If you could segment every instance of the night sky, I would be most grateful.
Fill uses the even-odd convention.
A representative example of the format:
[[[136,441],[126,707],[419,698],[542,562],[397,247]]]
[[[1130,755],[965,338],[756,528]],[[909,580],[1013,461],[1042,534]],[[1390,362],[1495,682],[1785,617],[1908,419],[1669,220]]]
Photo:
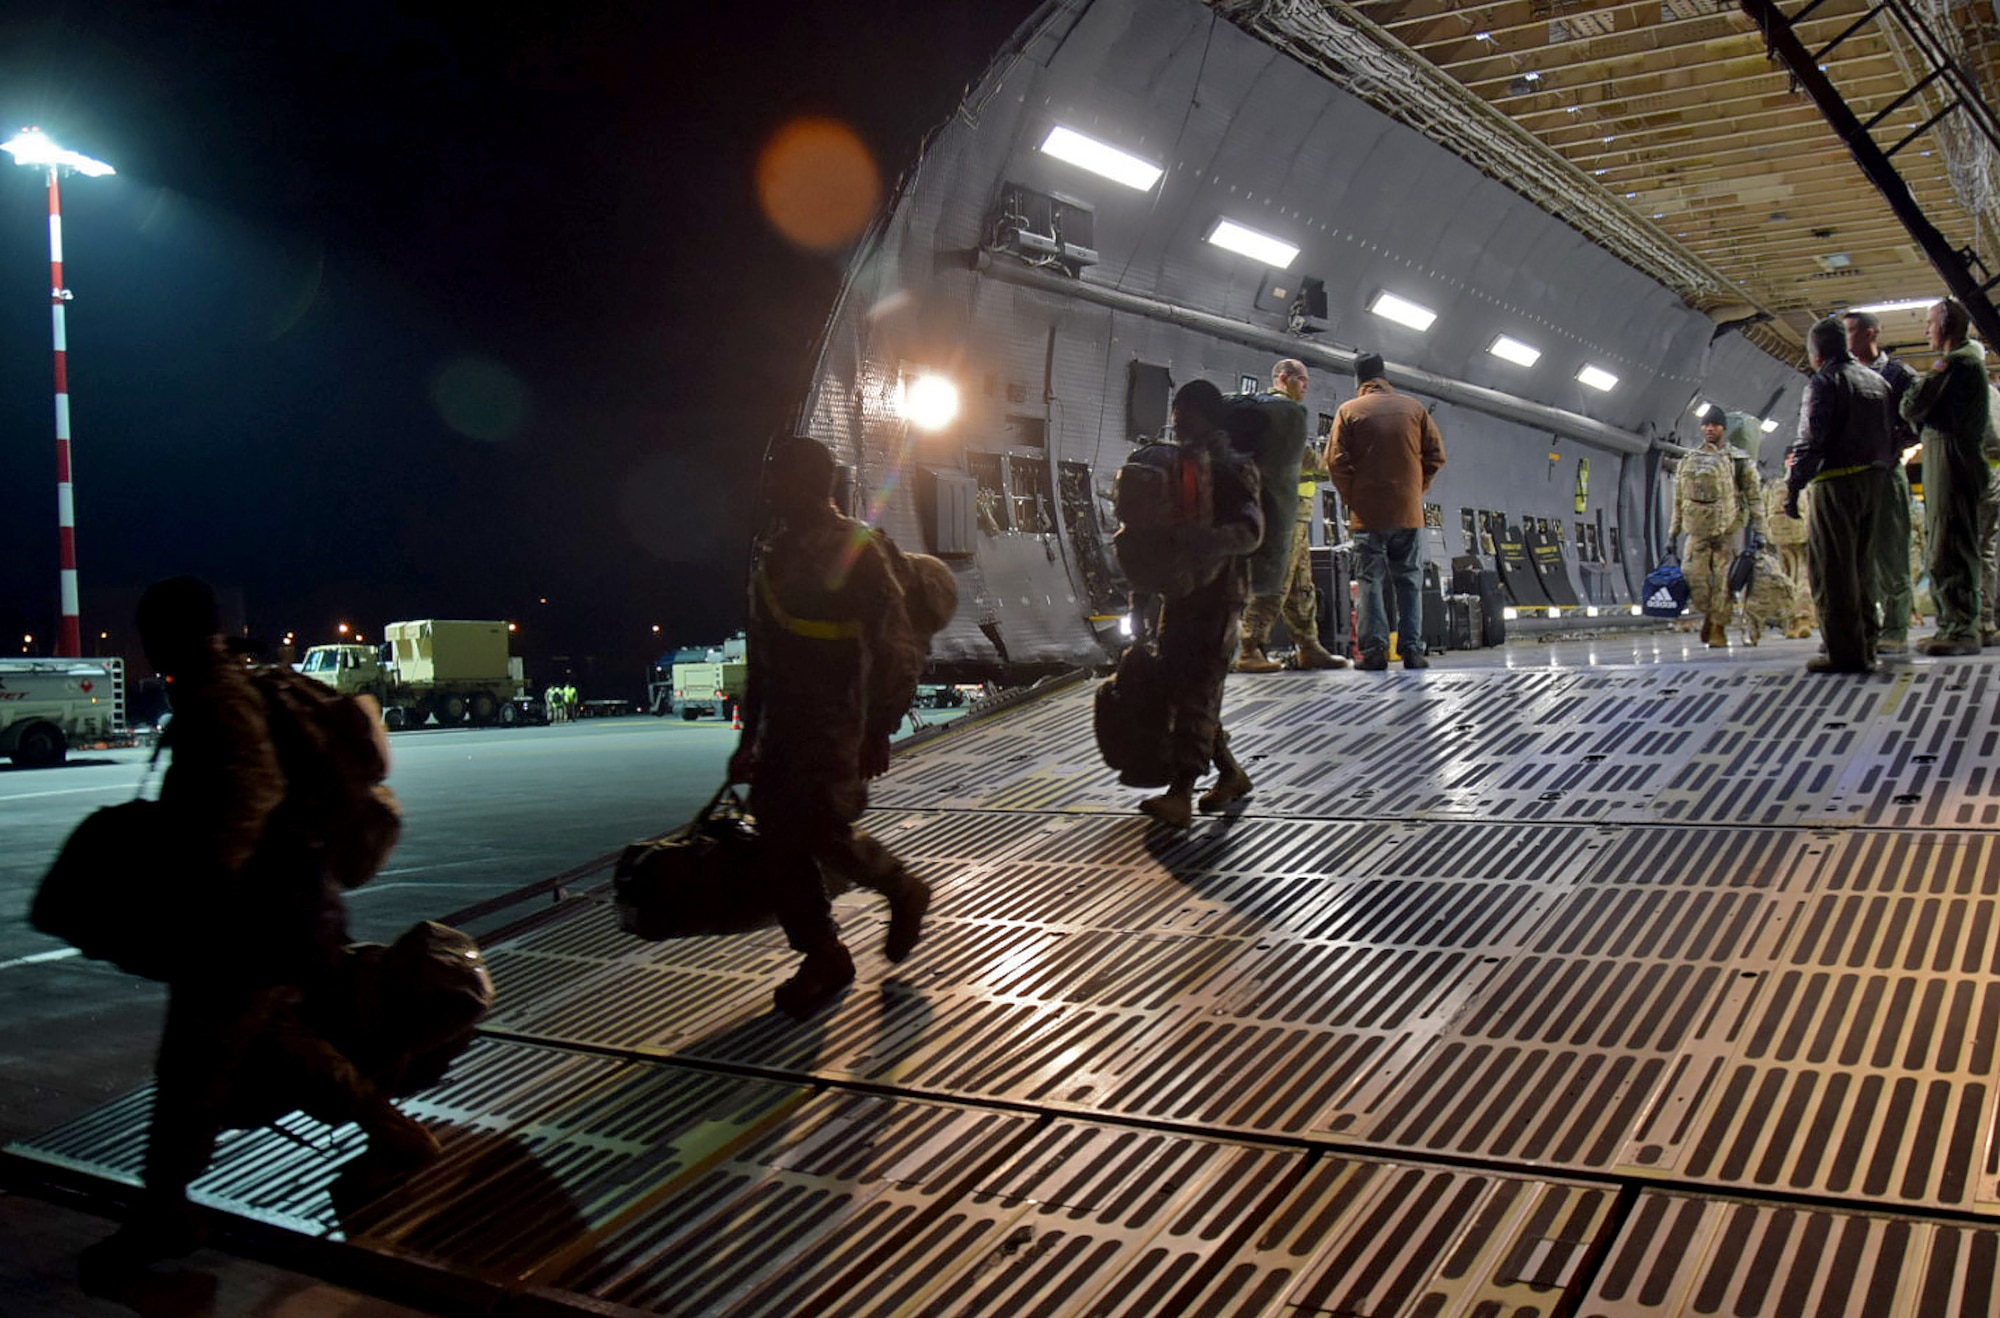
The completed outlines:
[[[844,121],[874,155],[885,192],[1033,7],[1026,3],[440,5],[142,4],[13,6],[0,25],[0,127],[40,126],[65,147],[112,162],[119,176],[63,182],[71,400],[86,651],[108,630],[112,651],[130,653],[129,600],[150,579],[191,571],[240,594],[253,632],[321,641],[344,619],[372,637],[387,620],[438,616],[518,619],[532,678],[553,655],[569,656],[587,696],[636,689],[656,645],[715,641],[741,623],[744,558],[763,443],[793,419],[848,253],[787,242],[758,206],[757,161],[782,126],[803,116]],[[47,653],[58,607],[45,187],[38,172],[0,160],[0,654]]]

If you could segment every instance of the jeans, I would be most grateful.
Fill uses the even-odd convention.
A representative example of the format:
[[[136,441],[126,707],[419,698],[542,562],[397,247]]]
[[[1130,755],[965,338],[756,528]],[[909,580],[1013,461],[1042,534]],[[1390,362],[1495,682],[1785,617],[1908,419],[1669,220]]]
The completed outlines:
[[[1422,614],[1422,565],[1420,531],[1413,528],[1387,531],[1358,531],[1354,535],[1359,586],[1359,647],[1364,657],[1387,655],[1390,626],[1384,599],[1385,583],[1392,587],[1401,656],[1424,654]]]

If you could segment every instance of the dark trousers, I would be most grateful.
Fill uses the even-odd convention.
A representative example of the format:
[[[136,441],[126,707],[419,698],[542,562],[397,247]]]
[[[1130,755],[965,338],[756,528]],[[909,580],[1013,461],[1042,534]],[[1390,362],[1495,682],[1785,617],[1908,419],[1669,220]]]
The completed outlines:
[[[1873,664],[1882,627],[1876,612],[1881,596],[1879,538],[1896,533],[1892,509],[1896,495],[1893,474],[1886,469],[1870,469],[1813,482],[1811,490],[1808,555],[1813,595],[1829,660],[1840,668],[1860,668]]]
[[[178,1199],[211,1162],[220,1132],[225,1128],[260,1125],[295,1109],[334,1126],[357,1118],[371,1102],[379,1101],[377,1091],[336,1047],[300,1023],[297,1010],[304,991],[296,987],[201,981],[172,984],[155,1070],[156,1084],[143,1176],[149,1196]]]
[[[769,790],[759,795],[753,791],[751,806],[758,819],[766,875],[789,946],[804,954],[839,940],[827,887],[860,886],[893,897],[916,879],[882,843],[850,821],[859,814],[829,800],[776,799]]]

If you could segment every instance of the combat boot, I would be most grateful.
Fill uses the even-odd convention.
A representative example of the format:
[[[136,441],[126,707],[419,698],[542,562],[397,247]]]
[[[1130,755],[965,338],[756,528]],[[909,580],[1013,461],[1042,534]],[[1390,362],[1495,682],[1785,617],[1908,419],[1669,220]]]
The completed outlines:
[[[833,1002],[855,979],[855,967],[848,949],[836,937],[809,951],[792,977],[773,991],[774,1004],[779,1011],[797,1021],[805,1021]]]
[[[443,1152],[440,1143],[428,1128],[398,1109],[385,1097],[377,1095],[366,1103],[354,1119],[368,1137],[367,1156],[379,1163],[392,1164],[401,1168],[415,1168],[435,1160]]]
[[[1166,793],[1142,801],[1139,807],[1141,812],[1170,828],[1183,831],[1192,825],[1195,806],[1192,799],[1194,775],[1189,774],[1177,774]]]
[[[930,906],[932,894],[930,885],[904,870],[902,882],[886,895],[890,904],[891,917],[884,945],[884,955],[890,962],[900,962],[907,958],[921,937],[923,920]]]
[[[1280,671],[1283,667],[1277,661],[1270,659],[1261,646],[1246,638],[1241,642],[1238,656],[1233,666],[1233,671],[1244,673],[1267,673]]]
[[[1214,786],[1199,798],[1199,809],[1204,813],[1218,813],[1235,801],[1249,794],[1253,787],[1252,780],[1225,746],[1218,746],[1214,757],[1219,777]]]
[[[1349,666],[1348,659],[1325,648],[1317,638],[1307,637],[1299,640],[1297,647],[1297,664],[1300,669],[1341,669]]]

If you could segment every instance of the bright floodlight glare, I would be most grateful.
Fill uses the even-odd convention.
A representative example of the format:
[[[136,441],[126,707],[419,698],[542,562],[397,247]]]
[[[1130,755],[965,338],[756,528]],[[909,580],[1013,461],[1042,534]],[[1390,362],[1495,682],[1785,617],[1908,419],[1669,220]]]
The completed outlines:
[[[1763,419],[1760,424],[1760,428],[1763,433],[1770,433],[1779,429],[1780,423],[1774,419]]]
[[[1437,318],[1436,312],[1385,291],[1378,294],[1366,309],[1373,313],[1419,331],[1426,331]]]
[[[1287,269],[1300,252],[1298,247],[1227,219],[1221,219],[1206,239],[1209,243],[1262,262],[1276,269]]]
[[[1575,378],[1581,383],[1594,389],[1607,392],[1614,388],[1618,382],[1618,376],[1593,365],[1585,365],[1577,374]]]
[[[0,149],[9,153],[19,165],[42,167],[65,167],[87,176],[97,177],[114,174],[115,170],[109,164],[59,147],[40,130],[31,128],[24,130],[8,142],[0,144]]]
[[[1505,335],[1500,335],[1488,346],[1488,352],[1495,356],[1524,367],[1531,367],[1536,364],[1541,354],[1540,350]]]
[[[1942,299],[1935,297],[1908,299],[1850,307],[1849,312],[1883,313],[1927,308]]]
[[[958,388],[949,380],[939,375],[922,374],[904,383],[900,397],[898,410],[901,417],[921,430],[932,431],[941,430],[956,418],[959,408]]]
[[[1055,125],[1039,148],[1045,153],[1137,190],[1148,191],[1164,172],[1161,167],[1061,125]]]
[[[1706,401],[1697,396],[1690,408],[1691,414],[1699,416],[1704,412],[1709,405]]]

